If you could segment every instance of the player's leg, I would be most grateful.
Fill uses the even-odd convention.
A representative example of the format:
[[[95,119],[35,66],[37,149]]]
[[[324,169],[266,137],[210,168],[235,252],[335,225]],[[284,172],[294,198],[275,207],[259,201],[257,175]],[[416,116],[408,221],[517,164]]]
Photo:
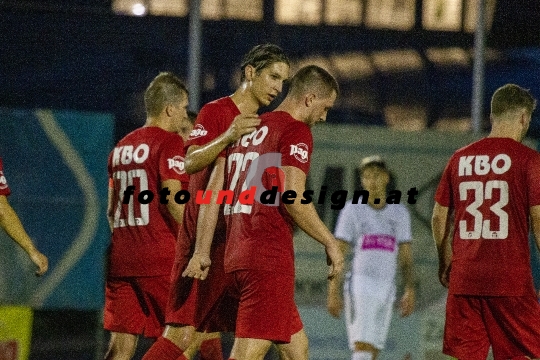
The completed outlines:
[[[352,360],[374,360],[378,357],[379,350],[371,344],[363,342],[355,342],[354,344],[354,348],[352,356]]]
[[[446,308],[446,317],[443,342],[443,353],[458,359],[465,360],[485,360],[488,355],[490,344],[490,339],[486,329],[482,307],[483,307],[480,297],[449,294],[447,299]]]
[[[268,340],[251,338],[237,338],[236,336],[231,353],[229,359],[240,360],[263,360],[270,347],[272,342]]]
[[[308,338],[303,328],[301,330],[292,335],[290,343],[278,344],[277,346],[281,360],[306,360],[309,358],[308,343]]]
[[[540,324],[538,320],[540,317],[540,306],[535,296],[519,296],[517,297],[488,297],[484,298],[485,306],[482,308],[487,330],[492,343],[494,359],[517,359],[536,358],[540,357]]]
[[[187,356],[185,357],[192,358],[186,355],[189,353],[193,357],[198,349],[200,356],[200,360],[223,360],[223,354],[221,342],[221,332],[212,332],[210,333],[198,333],[197,340],[183,353]]]
[[[106,360],[130,360],[133,356],[136,350],[137,342],[138,337],[136,335],[125,333],[111,332],[111,335],[109,343],[108,349],[104,358]]]
[[[108,348],[105,359],[110,360],[129,360],[134,354],[136,350],[137,340],[137,334],[142,334],[144,330],[147,319],[148,309],[145,304],[144,297],[140,295],[140,291],[135,278],[129,277],[123,278],[108,278],[106,281],[105,300],[104,315],[104,328],[111,332]]]
[[[393,308],[393,304],[395,300],[395,286],[391,283],[382,283],[358,276],[352,275],[345,284],[344,293],[345,316],[349,345],[352,352],[352,360],[376,360],[380,350],[384,348],[386,341],[392,316]]]
[[[143,358],[143,360],[187,360],[188,358],[184,356],[184,350],[189,347],[194,337],[195,332],[195,328],[191,326],[181,326],[167,325],[163,333],[146,353]]]

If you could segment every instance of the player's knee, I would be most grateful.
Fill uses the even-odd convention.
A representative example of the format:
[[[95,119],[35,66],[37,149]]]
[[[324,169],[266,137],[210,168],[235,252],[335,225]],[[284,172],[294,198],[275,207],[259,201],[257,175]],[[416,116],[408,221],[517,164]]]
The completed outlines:
[[[166,338],[172,342],[179,348],[183,351],[187,350],[195,339],[195,329],[190,326],[175,326],[167,325],[163,334],[163,337]]]
[[[108,350],[105,356],[105,360],[130,360],[134,355],[136,350],[137,338],[135,335],[129,334],[113,333],[110,340]]]

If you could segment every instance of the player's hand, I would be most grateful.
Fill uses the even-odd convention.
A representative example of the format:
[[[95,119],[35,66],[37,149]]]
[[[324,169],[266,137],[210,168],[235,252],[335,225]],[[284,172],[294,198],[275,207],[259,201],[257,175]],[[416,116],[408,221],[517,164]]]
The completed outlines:
[[[402,317],[406,317],[410,315],[414,310],[415,304],[415,293],[414,289],[410,287],[406,287],[403,295],[399,303],[400,311]]]
[[[327,263],[330,267],[329,272],[328,279],[332,279],[339,274],[343,272],[344,266],[344,256],[342,251],[339,245],[338,240],[335,239],[329,243],[325,248],[326,253],[327,257]]]
[[[446,288],[450,287],[449,286],[449,281],[451,268],[451,264],[447,265],[441,263],[439,266],[439,273],[438,271],[439,279],[440,283]]]
[[[202,280],[206,279],[210,268],[211,262],[209,255],[194,253],[182,275],[184,277],[190,277]]]
[[[226,132],[226,137],[230,143],[237,141],[240,137],[244,135],[252,132],[256,130],[256,126],[260,125],[261,119],[255,114],[238,114],[233,121],[229,127]]]
[[[330,294],[328,295],[327,304],[327,309],[331,316],[336,317],[334,318],[339,318],[342,310],[343,310],[343,299],[337,294]]]
[[[31,260],[38,268],[39,269],[35,271],[36,276],[40,276],[44,274],[48,269],[48,258],[43,254],[37,250],[36,250],[29,252],[29,256]]]

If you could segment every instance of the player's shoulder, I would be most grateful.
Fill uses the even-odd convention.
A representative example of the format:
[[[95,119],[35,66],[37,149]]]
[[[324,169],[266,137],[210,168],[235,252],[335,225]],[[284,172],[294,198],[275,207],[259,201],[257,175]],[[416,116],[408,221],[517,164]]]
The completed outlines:
[[[226,97],[219,98],[209,102],[203,105],[199,113],[212,112],[217,111],[221,111],[224,109],[234,109],[236,106],[230,97],[226,96]]]

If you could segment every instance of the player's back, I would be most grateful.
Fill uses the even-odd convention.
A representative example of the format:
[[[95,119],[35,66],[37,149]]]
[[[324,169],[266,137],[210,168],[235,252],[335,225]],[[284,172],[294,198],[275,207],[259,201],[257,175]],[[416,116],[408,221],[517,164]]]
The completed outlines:
[[[116,276],[164,275],[170,272],[174,255],[174,247],[178,225],[168,211],[166,206],[159,201],[162,180],[177,179],[183,182],[183,186],[187,186],[183,155],[183,142],[180,136],[157,127],[143,127],[130,133],[120,140],[109,156],[109,173],[114,191],[113,207],[114,211],[114,228],[110,252],[111,259],[110,274]],[[134,186],[133,194],[129,195],[128,186]]]
[[[450,203],[455,207],[455,224],[453,242],[453,256],[450,289],[452,293],[487,295],[524,295],[533,290],[529,256],[528,233],[529,228],[528,211],[531,206],[540,204],[540,155],[535,151],[514,140],[507,138],[485,138],[457,151],[453,156],[443,176],[450,185]],[[438,200],[447,197],[438,190]]]
[[[233,204],[225,207],[227,230],[227,248],[225,260],[226,270],[251,269],[288,272],[294,272],[294,253],[292,245],[293,222],[280,198],[282,194],[284,176],[281,166],[296,166],[307,174],[309,167],[309,158],[312,147],[311,131],[307,125],[293,118],[287,112],[275,111],[261,115],[261,123],[253,133],[245,135],[228,149],[224,188],[233,190],[235,194]],[[241,204],[239,200],[241,193],[252,188],[253,185],[257,190],[253,204]],[[263,191],[270,190],[277,186],[275,200],[264,204],[259,201]]]

